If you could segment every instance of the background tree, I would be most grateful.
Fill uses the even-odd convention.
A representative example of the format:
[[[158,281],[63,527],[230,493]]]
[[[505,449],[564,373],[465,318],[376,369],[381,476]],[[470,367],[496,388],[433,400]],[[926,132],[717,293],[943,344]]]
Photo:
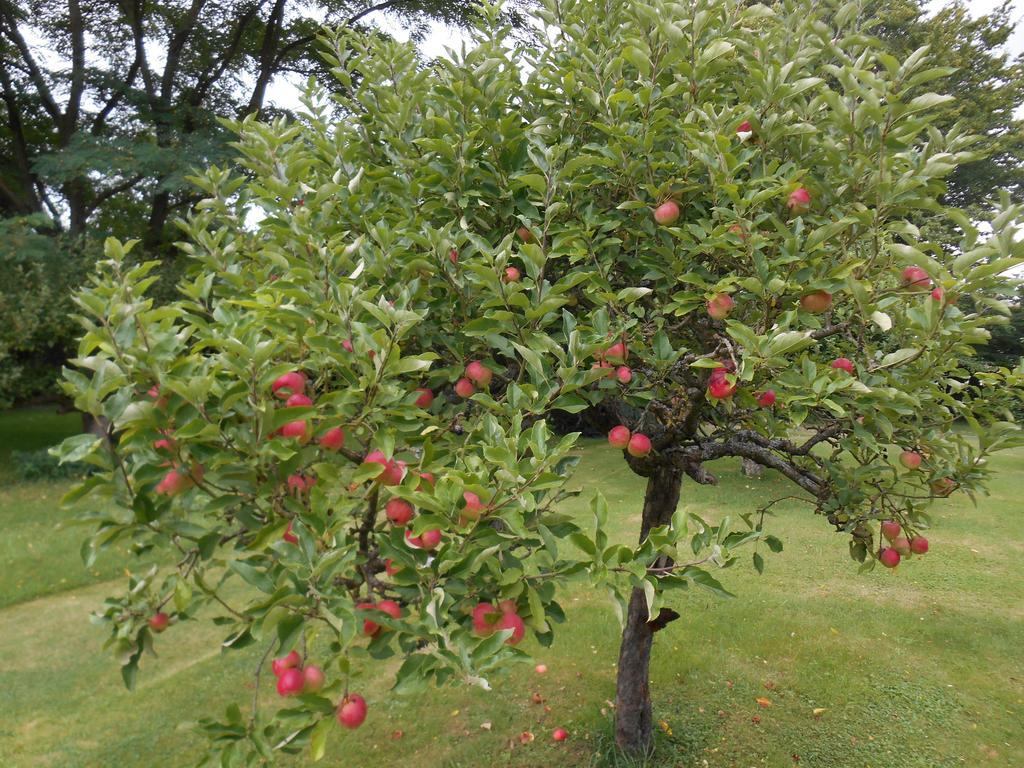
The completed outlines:
[[[99,251],[103,236],[141,236],[145,251],[169,262],[161,269],[171,286],[178,275],[172,245],[177,232],[172,222],[200,199],[184,176],[229,157],[231,136],[217,120],[265,111],[270,82],[281,76],[309,77],[321,68],[314,42],[321,23],[347,26],[366,34],[380,34],[368,24],[371,12],[384,11],[420,38],[432,19],[463,26],[473,14],[472,3],[461,0],[329,0],[305,4],[290,0],[29,0],[3,0],[0,9],[0,219],[10,218],[7,229],[51,238],[28,251],[19,250],[21,239],[0,239],[0,267],[7,274],[28,270],[35,276],[24,285],[6,281],[0,301],[0,325],[21,330],[14,342],[5,346],[9,367],[0,381],[0,404],[53,395],[61,366],[73,346],[67,318],[72,311],[71,290]],[[509,3],[507,14],[516,15],[518,3]],[[29,260],[44,252],[46,259],[32,265]]]
[[[576,573],[609,590],[623,623],[615,709],[617,742],[628,753],[646,753],[653,737],[648,663],[657,631],[681,615],[678,593],[694,587],[724,594],[713,570],[733,564],[742,545],[783,546],[770,532],[772,497],[737,521],[710,523],[679,509],[683,479],[712,484],[714,460],[747,458],[792,481],[792,492],[848,543],[850,555],[868,569],[927,552],[928,507],[936,497],[983,490],[990,452],[1022,443],[1004,405],[1020,392],[1020,369],[969,377],[960,364],[1006,315],[1004,271],[1024,262],[1019,206],[997,200],[982,235],[962,211],[939,206],[946,176],[974,157],[970,135],[934,127],[948,96],[910,91],[939,76],[924,51],[898,62],[862,32],[854,3],[822,21],[810,0],[765,5],[705,0],[689,4],[552,0],[537,10],[538,42],[517,43],[492,7],[466,56],[423,68],[410,46],[338,32],[325,41],[334,85],[312,89],[297,120],[235,122],[241,170],[214,168],[194,180],[205,196],[185,224],[191,266],[175,302],[159,308],[145,297],[155,262],[133,267],[114,239],[91,286],[78,297],[86,332],[67,385],[78,407],[111,420],[119,440],[73,437],[58,453],[100,469],[70,494],[98,525],[85,553],[128,539],[143,557],[162,547],[177,551],[176,568],[141,570],[101,614],[129,684],[155,637],[214,605],[229,649],[260,642],[291,705],[278,713],[261,699],[261,670],[251,704],[206,723],[213,765],[243,765],[307,747],[318,757],[334,721],[356,728],[367,714],[358,683],[378,659],[400,654],[397,689],[458,680],[484,686],[528,631],[545,644],[562,616],[556,586]],[[601,416],[631,469],[648,480],[637,545],[610,543],[602,527],[610,510],[598,495],[587,526],[558,513],[576,435],[554,439],[545,414],[589,408]],[[925,237],[909,219],[922,209],[951,218],[964,233],[956,250]],[[949,299],[970,293],[969,313]]]

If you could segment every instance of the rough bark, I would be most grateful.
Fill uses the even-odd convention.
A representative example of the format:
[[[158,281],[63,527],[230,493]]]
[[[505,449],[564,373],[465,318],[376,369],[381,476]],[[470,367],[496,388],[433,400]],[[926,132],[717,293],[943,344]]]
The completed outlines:
[[[643,589],[634,589],[630,599],[621,643],[618,667],[615,718],[615,734],[617,746],[630,755],[643,755],[649,753],[652,747],[653,731],[652,707],[649,690],[649,666],[654,634],[677,615],[664,611],[654,621],[650,621]],[[650,474],[645,495],[640,541],[644,540],[652,528],[668,524],[679,502],[682,471],[675,466],[659,466]]]
[[[741,461],[741,471],[744,476],[751,478],[761,478],[763,475],[763,467],[759,464],[751,459],[744,457]]]

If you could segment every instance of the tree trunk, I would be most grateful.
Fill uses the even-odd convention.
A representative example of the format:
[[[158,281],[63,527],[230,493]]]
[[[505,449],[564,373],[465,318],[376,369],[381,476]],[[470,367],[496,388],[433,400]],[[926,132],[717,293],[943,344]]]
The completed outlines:
[[[643,589],[635,588],[631,596],[621,642],[618,666],[615,714],[615,736],[618,747],[630,755],[646,755],[651,751],[653,734],[652,708],[649,691],[649,666],[654,633],[677,615],[668,611],[668,618],[650,623]],[[677,507],[680,495],[681,471],[670,467],[660,467],[649,477],[645,496],[640,541],[644,540],[651,529],[669,523]]]

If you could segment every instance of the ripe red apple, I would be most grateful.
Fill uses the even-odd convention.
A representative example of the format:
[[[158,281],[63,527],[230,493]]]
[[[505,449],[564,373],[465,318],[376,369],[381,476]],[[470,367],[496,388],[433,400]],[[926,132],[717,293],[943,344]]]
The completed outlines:
[[[302,689],[304,693],[314,693],[319,691],[323,686],[325,679],[323,671],[317,665],[308,665],[303,670],[304,684]]]
[[[325,432],[319,439],[319,444],[324,448],[328,450],[337,451],[343,447],[345,438],[344,432],[341,427],[332,427]]]
[[[344,339],[342,342],[342,346],[347,352],[352,353],[354,349],[353,345],[350,339]]]
[[[940,302],[944,302],[945,298],[945,293],[943,287],[937,287],[932,290],[931,295],[933,299]]]
[[[303,671],[300,668],[295,667],[284,670],[277,680],[277,691],[280,696],[290,696],[300,693],[303,689],[305,682]]]
[[[401,618],[402,614],[401,606],[396,602],[392,600],[381,600],[376,606],[377,610],[381,611],[396,620]]]
[[[513,266],[509,266],[504,270],[503,281],[507,283],[519,282],[521,275],[519,269]]]
[[[301,442],[304,442],[308,435],[309,425],[305,420],[296,420],[285,423],[279,430],[279,434],[284,437],[297,439]]]
[[[285,542],[294,545],[298,544],[299,539],[293,531],[293,522],[289,521],[282,538]]]
[[[918,266],[913,265],[905,268],[902,273],[902,280],[904,287],[909,290],[918,292],[929,291],[932,289],[932,282],[930,277],[924,269]]]
[[[300,473],[295,473],[287,477],[287,486],[290,492],[300,495],[309,491],[317,482],[316,477],[312,476],[306,476]]]
[[[900,454],[900,461],[902,465],[908,469],[917,469],[920,465],[922,461],[922,457],[919,452],[906,450]]]
[[[879,560],[886,568],[894,568],[899,564],[901,557],[899,553],[894,549],[890,548],[882,548],[879,553]]]
[[[708,383],[708,392],[711,397],[719,400],[724,399],[731,398],[735,392],[737,385],[735,382],[730,382],[728,378],[728,369],[725,367],[714,369],[710,375]]]
[[[557,742],[562,742],[568,739],[569,735],[568,731],[563,728],[558,728],[553,731],[552,739]]]
[[[303,393],[306,383],[306,379],[305,375],[297,371],[291,371],[280,376],[272,383],[271,388],[275,396],[281,399],[286,399],[294,394],[299,394]]]
[[[793,214],[799,215],[807,212],[810,208],[811,197],[809,192],[805,188],[801,187],[792,192],[789,196],[787,202],[787,206]]]
[[[834,360],[831,364],[832,369],[845,371],[847,374],[853,375],[855,371],[854,365],[852,361],[845,357],[841,357]]]
[[[309,406],[313,405],[313,401],[307,396],[303,394],[297,393],[288,397],[285,404],[286,407],[296,407]]]
[[[434,400],[434,393],[428,388],[421,388],[416,389],[415,391],[420,393],[415,402],[415,406],[425,409],[429,409]]]
[[[456,383],[454,389],[456,394],[460,397],[467,399],[473,395],[475,391],[475,388],[471,381],[467,378],[460,378]]]
[[[645,457],[651,452],[652,446],[649,437],[641,433],[636,433],[631,436],[628,442],[626,450],[631,456],[638,457]]]
[[[825,312],[832,306],[833,298],[831,293],[823,290],[819,290],[808,293],[801,297],[800,302],[801,308],[806,311],[815,314],[820,314]]]
[[[744,121],[737,126],[736,132],[740,141],[743,142],[747,141],[753,134],[753,127],[749,121]]]
[[[892,540],[891,544],[893,549],[894,549],[903,557],[909,555],[911,551],[910,541],[905,536],[899,536]]]
[[[610,346],[604,353],[604,358],[609,362],[616,365],[625,364],[628,357],[628,349],[625,342],[619,342]]]
[[[465,504],[461,514],[464,519],[473,520],[477,520],[488,507],[481,502],[480,496],[472,492],[464,491],[463,496]]]
[[[363,697],[357,694],[350,694],[341,700],[337,709],[336,716],[339,724],[348,729],[356,729],[364,722],[367,714],[367,705]]]
[[[632,370],[627,366],[619,366],[615,371],[615,375],[617,379],[621,384],[625,385],[630,383],[632,379]]]
[[[680,212],[679,205],[674,201],[669,200],[661,204],[655,208],[653,213],[655,221],[660,225],[666,226],[672,224],[679,218]]]
[[[601,360],[592,364],[592,369],[606,369],[603,378],[613,378],[615,375],[615,370],[611,363],[604,360]]]
[[[400,484],[404,476],[406,467],[405,462],[392,459],[387,459],[383,452],[376,450],[368,454],[364,459],[364,463],[376,463],[382,466],[380,473],[376,476],[375,480],[383,486],[394,486]]]
[[[491,382],[493,374],[491,370],[478,361],[472,361],[466,366],[465,375],[469,380],[483,388],[488,387]]]
[[[630,430],[623,425],[618,425],[610,430],[608,434],[608,441],[610,445],[616,448],[624,448],[629,444],[631,436]]]
[[[928,540],[922,536],[916,536],[910,539],[910,549],[915,554],[924,554],[928,552],[929,547]]]
[[[362,631],[362,634],[369,637],[375,636],[381,629],[380,625],[375,621],[371,619],[364,619]],[[367,611],[376,610],[377,606],[373,603],[369,602],[362,602],[355,606],[357,610]]]
[[[166,630],[169,625],[169,615],[163,612],[158,612],[149,619],[148,623],[151,630],[156,633],[161,633]]]
[[[472,612],[472,621],[474,632],[480,636],[488,636],[495,631],[495,625],[500,617],[499,609],[491,603],[481,602],[476,605]]]
[[[535,666],[535,670],[536,674],[542,675],[547,673],[548,669],[545,664],[542,663]]]
[[[176,468],[168,471],[157,485],[155,490],[157,494],[171,496],[177,495],[192,487],[193,483],[192,476],[180,469]]]
[[[395,564],[393,560],[389,558],[385,562],[385,570],[388,576],[392,576],[401,571],[402,567]]]
[[[715,294],[711,299],[707,301],[707,311],[710,317],[717,320],[724,320],[731,312],[735,304],[734,298],[727,294]]]
[[[886,520],[881,523],[880,529],[883,536],[890,542],[902,534],[902,527],[899,522],[892,520]]]
[[[948,497],[956,487],[955,481],[951,478],[947,477],[943,477],[932,482],[930,487],[934,495],[944,497]]]
[[[385,507],[385,512],[386,516],[391,523],[397,526],[403,526],[407,525],[414,515],[414,510],[411,504],[406,501],[401,499],[394,498],[389,500]]]
[[[758,397],[757,402],[762,407],[770,407],[774,405],[777,399],[775,391],[770,389],[765,391]]]
[[[174,440],[168,437],[164,437],[153,441],[152,447],[156,450],[162,452],[172,452],[175,445]]]
[[[449,258],[450,262],[454,265],[458,263],[458,252],[456,248],[452,248],[449,253]]]
[[[525,243],[532,243],[536,240],[531,230],[521,225],[516,231],[517,236]]]
[[[508,645],[516,645],[524,639],[526,630],[524,620],[514,612],[504,611],[495,626],[497,630],[501,630],[512,629],[512,634],[504,643]]]
[[[435,485],[435,477],[433,473],[429,472],[419,472],[420,482],[417,487],[417,490],[422,491],[427,491]]]
[[[282,673],[288,669],[298,667],[301,663],[301,658],[297,651],[291,650],[286,656],[272,660],[272,670],[275,676],[280,677]]]
[[[428,550],[433,550],[439,545],[442,539],[442,533],[440,529],[429,529],[424,531],[419,538],[421,548]]]

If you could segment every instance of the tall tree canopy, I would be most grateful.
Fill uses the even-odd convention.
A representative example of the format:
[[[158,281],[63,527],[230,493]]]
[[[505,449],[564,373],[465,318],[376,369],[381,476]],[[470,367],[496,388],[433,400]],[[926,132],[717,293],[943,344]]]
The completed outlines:
[[[0,134],[0,216],[48,213],[58,226],[78,235],[93,227],[106,233],[139,232],[138,222],[145,221],[145,244],[149,249],[165,247],[173,235],[167,224],[197,200],[183,180],[186,173],[222,158],[227,138],[216,119],[262,112],[270,82],[281,72],[309,75],[319,66],[314,43],[322,24],[359,27],[373,11],[388,11],[419,32],[428,18],[463,24],[473,6],[464,0],[320,0],[308,2],[293,0],[3,0],[0,4],[0,78],[5,112]]]

